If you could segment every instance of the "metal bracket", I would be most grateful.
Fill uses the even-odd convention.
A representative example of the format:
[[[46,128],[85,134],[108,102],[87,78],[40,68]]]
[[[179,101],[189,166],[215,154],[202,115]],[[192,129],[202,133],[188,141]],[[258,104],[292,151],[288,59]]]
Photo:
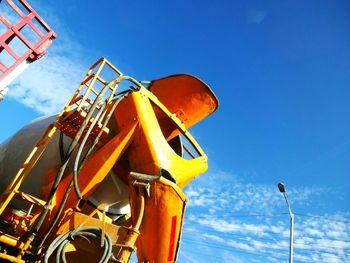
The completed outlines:
[[[134,187],[135,186],[140,187],[145,189],[148,197],[150,197],[150,184],[152,183],[160,178],[160,175],[154,176],[156,175],[151,175],[140,173],[134,172],[130,172],[130,176],[132,177]]]

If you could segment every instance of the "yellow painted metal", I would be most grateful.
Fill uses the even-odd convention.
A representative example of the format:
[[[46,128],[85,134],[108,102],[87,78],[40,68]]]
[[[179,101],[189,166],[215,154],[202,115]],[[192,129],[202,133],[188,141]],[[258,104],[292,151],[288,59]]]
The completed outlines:
[[[6,234],[0,232],[0,243],[4,244],[11,247],[21,250],[25,248],[26,244],[22,242],[17,238],[15,238]],[[14,262],[21,263],[25,261],[21,259],[22,255],[15,256],[6,254],[7,253],[1,252],[0,253],[0,259],[2,259],[10,262]]]
[[[53,126],[49,126],[41,138],[31,152],[16,175],[7,188],[4,194],[0,198],[1,202],[0,209],[0,216],[4,210],[10,202],[17,192],[21,185],[23,181],[28,175],[31,170],[43,153],[46,147],[49,143],[56,132],[56,128]]]
[[[215,96],[205,85],[197,85],[197,90],[194,94],[186,93],[187,99],[194,105],[200,105],[200,101],[195,97],[205,98],[204,107],[196,107],[192,109],[188,105],[184,105],[183,97],[176,94],[184,94],[184,89],[192,88],[184,84],[171,92],[168,100],[163,99],[164,104],[172,100],[172,111],[182,107],[186,109],[186,121],[181,121],[175,112],[171,112],[152,92],[141,87],[138,91],[132,93],[121,102],[114,114],[119,127],[124,127],[131,121],[137,119],[139,123],[139,131],[135,134],[134,143],[129,147],[127,154],[131,170],[153,175],[156,177],[160,175],[162,170],[166,170],[174,180],[174,182],[161,177],[152,184],[150,190],[150,197],[145,200],[145,214],[140,230],[142,238],[137,241],[139,262],[175,262],[182,225],[186,201],[181,189],[195,177],[207,170],[207,158],[204,152],[188,131],[187,128],[209,115],[217,108],[217,100]],[[169,140],[180,133],[188,140],[199,156],[189,160],[179,156],[169,144]],[[132,183],[129,179],[131,194],[132,217],[135,224],[135,214],[137,210],[137,192],[131,187]]]
[[[20,249],[24,247],[24,243],[19,240],[20,239],[13,238],[13,237],[6,234],[0,232],[0,242],[12,247],[16,247],[16,248]]]
[[[72,210],[67,213],[58,227],[56,234],[60,234],[68,230],[83,226],[93,226],[101,228],[102,230],[105,229],[105,232],[108,233],[114,245],[115,244],[123,242],[126,238],[128,233],[126,228],[115,225],[110,222],[104,222],[92,216],[98,213],[98,209],[95,209],[90,215],[86,215],[82,213],[78,212]],[[91,263],[97,262],[101,256],[101,243],[97,241],[93,238],[86,237],[82,238],[78,238],[71,242],[66,254],[67,262],[77,262],[78,259],[84,262]],[[124,248],[119,248],[115,246],[114,249],[115,253],[119,253]],[[101,236],[105,234],[102,232]]]
[[[92,155],[90,159],[88,160],[80,173],[78,181],[82,194],[86,197],[92,194],[93,190],[96,189],[106,176],[126,149],[132,141],[135,130],[138,124],[134,122],[124,129],[107,143]],[[55,202],[52,209],[54,215],[61,202],[65,192],[72,179],[72,173],[63,179],[58,188],[54,198]],[[77,205],[79,200],[76,196],[74,192],[71,192],[66,203],[65,208],[68,209]],[[49,217],[46,223],[49,223],[50,218]]]
[[[68,230],[83,226],[96,226],[102,229],[101,237],[104,235],[104,231],[108,233],[114,245],[113,248],[113,253],[118,263],[119,262],[128,262],[132,253],[135,249],[135,243],[140,233],[139,230],[144,214],[144,204],[145,202],[143,189],[139,189],[138,205],[139,209],[137,212],[137,221],[133,227],[118,226],[111,223],[113,222],[105,222],[93,217],[99,210],[104,208],[101,206],[88,215],[70,210],[62,220],[56,233],[58,235]],[[86,240],[77,240],[70,244],[69,253],[67,256],[68,261],[74,262],[78,259],[84,259],[84,262],[95,262],[98,258],[98,253],[100,249],[93,239],[89,239],[89,248],[86,248]]]
[[[133,227],[129,228],[126,236],[122,243],[118,245],[119,244],[115,245],[120,249],[120,252],[116,254],[116,257],[119,262],[128,262],[130,258],[132,252],[134,252],[135,248],[135,244],[140,234],[140,228],[142,223],[144,219],[145,205],[145,189],[144,189],[140,187],[136,190],[138,190],[138,195],[136,198],[136,205],[132,207],[134,208],[138,207],[138,211],[134,211],[133,213],[135,220]]]
[[[191,180],[196,176],[207,170],[207,157],[199,145],[178,118],[168,111],[162,103],[151,93],[146,89],[142,88],[138,91],[132,93],[120,103],[120,105],[115,112],[115,117],[120,127],[126,126],[129,121],[136,119],[139,121],[140,125],[139,131],[135,139],[138,142],[128,149],[128,157],[132,170],[148,174],[159,174],[161,169],[168,171],[175,180],[178,185],[182,188]],[[172,122],[174,131],[176,129],[188,139],[201,156],[191,160],[187,160],[178,155],[171,147],[164,136],[161,127],[162,123],[159,124],[158,117],[153,109],[153,104],[162,110]]]
[[[129,183],[132,225],[128,225],[126,221],[117,227],[103,212],[99,218],[92,218],[89,209],[82,208],[79,213],[72,210],[78,206],[79,200],[73,191],[71,192],[64,207],[64,213],[59,218],[60,225],[51,234],[49,241],[67,229],[72,229],[83,223],[87,223],[99,226],[108,233],[124,233],[115,238],[114,256],[121,262],[127,262],[137,240],[138,259],[143,262],[175,262],[178,249],[186,202],[186,198],[181,189],[194,178],[208,169],[207,157],[201,147],[187,129],[216,110],[219,102],[208,86],[197,78],[187,75],[175,75],[163,79],[152,81],[148,89],[132,79],[124,75],[106,60],[102,58],[91,67],[71,99],[66,105],[53,124],[46,131],[8,188],[8,194],[3,196],[0,212],[4,210],[19,189],[21,184],[44,151],[57,129],[81,142],[81,137],[75,138],[76,134],[83,136],[86,131],[80,129],[84,123],[89,127],[95,115],[90,113],[90,109],[98,111],[102,109],[98,101],[102,95],[96,84],[103,85],[104,99],[108,104],[101,116],[108,116],[116,90],[121,81],[128,80],[137,86],[122,99],[113,113],[115,126],[113,132],[102,140],[96,150],[86,162],[79,173],[78,182],[83,198],[88,199],[100,185],[110,171],[114,171],[123,181]],[[63,200],[66,189],[71,185],[73,173],[66,173],[58,186],[51,204],[51,210],[37,236],[38,240],[43,237]],[[189,153],[190,159],[185,159],[171,146],[170,141],[180,135],[187,139],[196,154]],[[128,175],[132,172],[136,172],[150,175],[151,182],[137,182]],[[110,67],[117,76],[108,82],[101,76],[104,66]],[[105,129],[99,121],[91,138],[102,132],[107,133],[110,129]],[[54,177],[48,175],[58,171],[53,167],[46,176],[48,186],[53,183]],[[18,260],[29,247],[31,243],[21,244]],[[15,237],[2,240],[0,235],[0,242],[15,244]],[[79,244],[71,250],[79,254]],[[50,188],[46,186],[43,196],[47,196]],[[81,260],[87,260],[89,256],[82,253]],[[76,129],[72,128],[71,121],[76,121]],[[33,217],[37,219],[39,212]]]
[[[108,86],[110,91],[107,94],[106,103],[111,103],[113,97],[118,86],[119,82],[112,80],[111,82],[107,83],[100,75],[105,65],[106,65],[114,71],[116,75],[116,80],[122,73],[109,62],[105,58],[101,58],[89,69],[84,79],[68,103],[64,107],[63,111],[59,114],[54,122],[54,125],[50,125],[43,134],[29,155],[16,175],[7,188],[4,195],[1,196],[0,215],[2,213],[14,196],[16,192],[20,187],[22,183],[41,156],[57,131],[57,127],[62,130],[65,126],[64,121],[68,116],[74,112],[82,112],[86,115],[89,110],[91,105],[87,105],[86,101],[91,90],[94,89],[94,85],[97,79],[103,84]],[[85,81],[90,77],[90,83]],[[92,72],[96,69],[96,73]],[[84,91],[83,87],[87,88]],[[82,89],[84,92],[82,95]]]
[[[96,226],[102,229],[104,224],[102,221],[94,217],[98,210],[96,208],[90,215],[86,215],[82,213],[73,210],[69,211],[61,221],[58,227],[57,234],[60,234],[68,230],[83,226]],[[113,222],[105,222],[105,230],[110,236],[113,243],[121,242],[124,237],[126,233],[125,229],[118,226],[111,223]]]
[[[0,216],[18,192],[19,188],[41,156],[57,131],[58,129],[71,135],[65,128],[68,124],[69,128],[72,121],[68,118],[75,113],[78,112],[83,118],[90,115],[90,119],[81,121],[82,123],[87,122],[88,126],[92,121],[94,112],[100,110],[99,101],[93,104],[87,102],[91,101],[89,94],[91,90],[100,90],[93,87],[97,79],[102,85],[103,89],[93,96],[94,99],[99,99],[107,104],[111,103],[119,83],[119,79],[121,75],[120,71],[118,70],[104,58],[100,58],[89,70],[84,79],[70,100],[65,106],[63,110],[57,117],[53,124],[49,125],[33,149],[30,153],[20,169],[0,198]],[[103,69],[106,65],[117,75],[109,82],[105,81],[100,75]],[[21,257],[30,246],[32,240],[28,239],[20,250],[18,257],[18,261]],[[81,123],[77,123],[75,126],[80,128]],[[91,81],[87,81],[85,80],[91,76]],[[106,107],[107,111],[111,107]],[[38,218],[36,214],[33,218]],[[96,109],[92,107],[96,105]],[[105,112],[102,116],[106,116]],[[14,241],[17,238],[13,237]],[[74,131],[77,132],[78,128]]]
[[[23,263],[25,263],[25,261],[21,259],[19,259],[16,257],[0,252],[0,259],[6,260],[8,262]]]

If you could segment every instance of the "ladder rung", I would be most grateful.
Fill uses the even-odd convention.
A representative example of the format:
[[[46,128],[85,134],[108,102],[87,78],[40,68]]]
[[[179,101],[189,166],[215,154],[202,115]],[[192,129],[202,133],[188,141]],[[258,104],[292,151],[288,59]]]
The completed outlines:
[[[76,104],[78,105],[78,103],[83,97],[83,95],[81,95],[77,97],[73,100],[71,102],[69,105]]]
[[[91,80],[95,75],[95,73],[93,73],[91,74],[84,79],[81,84],[81,85],[85,85],[87,86],[90,85],[86,83]]]
[[[97,75],[97,80],[99,80],[102,84],[106,85],[109,83],[105,81],[102,77],[98,76]]]
[[[44,206],[46,203],[46,201],[42,200],[27,193],[26,193],[19,191],[15,191],[15,193],[14,197],[18,199],[20,199],[27,202],[40,206]],[[5,195],[8,195],[12,192],[6,192]]]
[[[90,90],[96,95],[100,94],[95,90],[95,89],[91,87]]]

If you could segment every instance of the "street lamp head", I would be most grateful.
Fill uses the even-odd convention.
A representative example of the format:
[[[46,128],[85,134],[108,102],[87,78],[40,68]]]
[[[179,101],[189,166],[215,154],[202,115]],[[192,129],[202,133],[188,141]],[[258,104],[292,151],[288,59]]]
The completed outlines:
[[[294,236],[293,238],[294,228],[294,215],[293,213],[286,194],[286,190],[284,184],[281,182],[277,184],[279,190],[283,195],[287,205],[289,211],[290,219],[290,244],[289,259],[289,263],[293,263],[293,244]]]
[[[278,183],[278,185],[277,185],[279,190],[281,193],[285,193],[286,192],[285,187],[283,183]]]

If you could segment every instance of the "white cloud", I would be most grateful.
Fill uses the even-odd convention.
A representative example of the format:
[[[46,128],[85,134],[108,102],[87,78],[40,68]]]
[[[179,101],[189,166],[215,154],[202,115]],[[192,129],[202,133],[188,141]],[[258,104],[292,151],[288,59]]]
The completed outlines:
[[[245,183],[234,178],[231,183],[228,181],[222,184],[209,183],[207,187],[203,184],[191,184],[184,193],[189,193],[189,204],[184,229],[184,234],[191,233],[191,238],[195,237],[203,245],[222,247],[224,251],[229,251],[233,256],[248,253],[245,258],[249,258],[249,262],[280,262],[288,260],[289,246],[289,217],[284,200],[274,184],[273,186]],[[349,214],[341,213],[318,216],[300,214],[296,213],[294,229],[294,256],[296,261],[305,262],[348,262],[350,258],[350,235]],[[333,194],[331,189],[323,187],[306,187],[290,187],[288,191],[292,205],[298,211],[299,207],[305,208],[307,207],[314,208],[320,200]],[[231,177],[220,172],[224,180]],[[191,231],[187,232],[190,227]]]
[[[10,97],[40,113],[47,114],[51,114],[60,111],[76,89],[84,76],[87,66],[82,55],[82,47],[71,37],[70,37],[65,25],[50,13],[45,12],[41,16],[45,19],[59,36],[48,49],[47,54],[42,58],[32,63],[13,83],[9,85],[9,91],[6,96]],[[6,15],[12,22],[16,21],[14,14],[7,11]],[[15,48],[21,43],[13,43]]]
[[[245,184],[235,179],[233,181],[221,184],[220,186],[213,184],[206,187],[190,185],[185,191],[185,192],[189,199],[188,206],[191,207],[207,207],[222,213],[222,215],[229,214],[235,212],[243,212],[256,211],[256,213],[266,214],[276,212],[276,208],[280,208],[280,212],[288,213],[283,197],[278,192],[275,185],[258,185],[249,183]],[[311,206],[310,197],[314,197],[329,191],[329,189],[322,187],[302,187],[294,188],[288,189],[288,193],[294,198],[291,201],[292,205],[296,205]],[[220,172],[220,176],[224,181],[227,176],[222,172]],[[204,175],[210,178],[212,175]],[[226,210],[228,206],[230,210]]]
[[[233,246],[231,247],[239,249],[249,252],[255,252],[257,251],[255,247],[251,246],[248,244],[242,242],[238,242],[234,240],[229,240],[225,242],[229,246]]]
[[[243,224],[239,222],[237,223],[233,221],[227,221],[222,219],[214,218],[216,217],[213,217],[209,218],[197,218],[196,221],[201,225],[210,227],[215,230],[219,232],[229,233],[233,232],[244,233],[254,232],[258,235],[264,233],[264,231],[268,230],[268,227],[264,225],[244,224]]]
[[[305,229],[304,228],[305,233],[310,234],[308,235],[319,237],[323,237],[324,235],[324,233],[317,229],[315,229],[310,227]]]
[[[208,238],[209,238],[215,241],[220,242],[225,242],[225,239],[222,238],[218,236],[210,234],[205,233],[201,236]]]
[[[244,263],[249,262],[243,259],[244,258],[239,257],[228,251],[223,251],[223,262],[226,263],[230,263],[234,262],[235,263]]]
[[[39,61],[30,66],[10,87],[9,96],[29,107],[34,109],[40,113],[49,114],[57,112],[62,109],[65,104],[73,94],[83,76],[84,71],[81,66],[75,63],[70,59],[58,54],[50,54],[50,56],[44,57]]]

